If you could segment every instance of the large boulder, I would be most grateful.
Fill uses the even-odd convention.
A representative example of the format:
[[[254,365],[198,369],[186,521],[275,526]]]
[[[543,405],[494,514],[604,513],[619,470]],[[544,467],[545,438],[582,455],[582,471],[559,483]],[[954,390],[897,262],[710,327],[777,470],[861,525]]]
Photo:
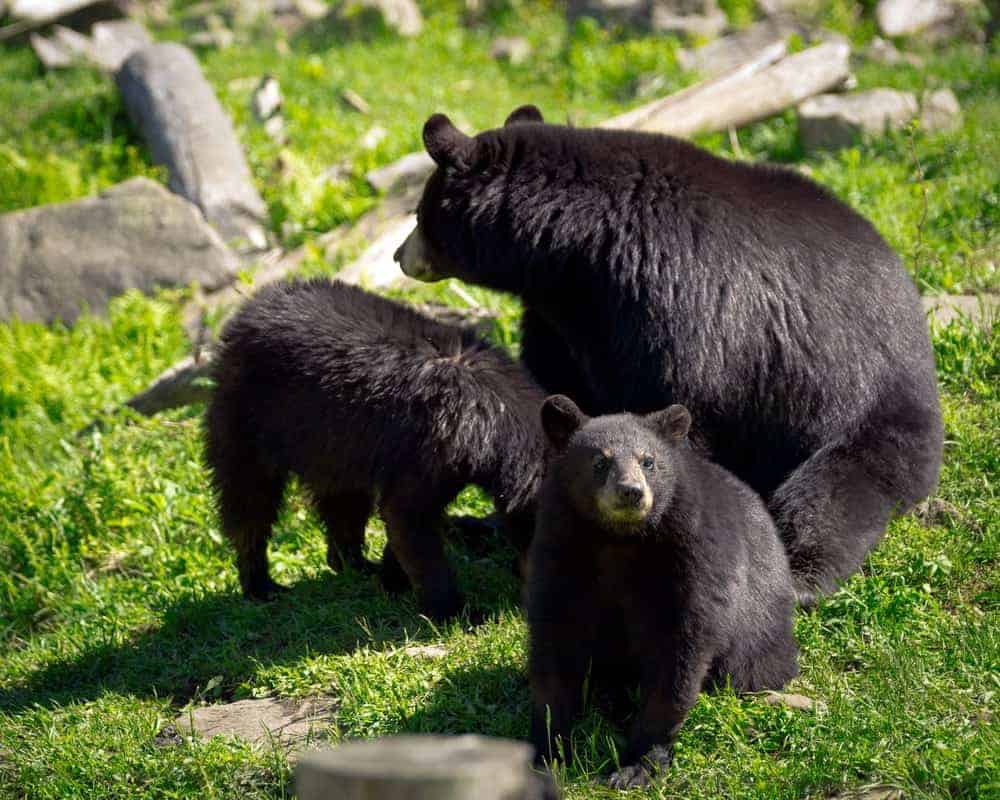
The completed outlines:
[[[233,281],[240,262],[203,218],[197,208],[147,178],[133,178],[94,197],[68,203],[49,205],[0,215],[0,319],[16,318],[47,323],[58,319],[72,324],[85,306],[95,312],[103,311],[112,297],[134,288],[148,292],[158,287],[185,286],[193,282],[212,290]]]

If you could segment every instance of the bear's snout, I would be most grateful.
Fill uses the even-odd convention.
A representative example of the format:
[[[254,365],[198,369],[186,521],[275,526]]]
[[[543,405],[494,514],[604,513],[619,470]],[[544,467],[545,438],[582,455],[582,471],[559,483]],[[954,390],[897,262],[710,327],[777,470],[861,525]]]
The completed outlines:
[[[442,276],[438,275],[432,266],[428,257],[428,247],[418,225],[409,235],[394,253],[394,259],[399,265],[403,273],[409,277],[419,280],[428,281],[438,280]]]
[[[639,482],[621,482],[616,488],[620,504],[627,507],[637,507],[641,505],[645,493],[644,488]]]

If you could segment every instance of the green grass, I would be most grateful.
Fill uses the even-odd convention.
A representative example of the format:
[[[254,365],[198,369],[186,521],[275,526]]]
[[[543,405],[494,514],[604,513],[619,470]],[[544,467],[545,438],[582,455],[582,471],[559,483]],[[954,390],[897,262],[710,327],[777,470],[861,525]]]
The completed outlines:
[[[231,553],[219,532],[200,455],[200,407],[146,419],[106,412],[187,351],[179,310],[185,292],[117,298],[107,319],[83,318],[72,330],[15,322],[0,327],[0,798],[290,797],[290,768],[282,752],[219,741],[157,746],[155,734],[189,704],[265,695],[332,694],[339,703],[331,739],[425,730],[524,737],[528,721],[524,626],[508,550],[498,541],[450,546],[462,582],[487,622],[473,627],[465,619],[437,629],[420,618],[410,598],[388,598],[366,577],[328,572],[319,523],[294,490],[277,527],[272,549],[275,576],[294,588],[288,597],[266,608],[240,600]],[[959,322],[933,332],[947,427],[945,463],[938,495],[952,509],[929,520],[898,518],[860,576],[795,623],[802,650],[802,674],[792,688],[827,703],[825,713],[792,712],[725,693],[702,696],[681,734],[675,767],[649,798],[817,798],[878,782],[902,787],[908,798],[1000,798],[1000,733],[987,716],[1000,695],[1000,327]],[[438,0],[425,6],[427,29],[410,42],[365,23],[292,39],[287,56],[264,30],[228,51],[201,53],[206,72],[235,119],[277,233],[290,246],[356,217],[378,199],[364,186],[363,172],[418,147],[420,126],[430,112],[442,109],[473,129],[497,124],[519,102],[537,102],[550,119],[589,123],[628,107],[643,75],[663,74],[665,93],[691,80],[676,67],[674,41],[602,33],[586,23],[569,32],[553,5],[512,1],[497,7],[477,30],[460,26],[460,4]],[[916,129],[833,154],[804,157],[796,145],[794,115],[787,114],[737,132],[743,157],[797,164],[872,219],[901,255],[921,288],[950,291],[1000,288],[996,267],[1000,213],[1000,75],[996,56],[957,46],[928,58],[926,68],[862,66],[859,83],[920,90],[933,79],[954,87],[964,108],[964,123],[954,132],[929,136]],[[20,46],[0,49],[0,210],[81,197],[136,173],[157,176],[107,80],[82,70],[43,75],[30,52]],[[560,776],[569,798],[613,797],[595,782],[623,740],[595,711],[577,729],[579,764]],[[247,82],[267,70],[278,76],[285,94],[290,143],[282,149],[269,142],[249,119]],[[516,353],[519,306],[512,298],[463,287],[498,316],[492,336]],[[536,48],[528,65],[496,65],[487,54],[497,32],[523,32]],[[447,283],[400,295],[405,299],[463,305],[463,297]],[[845,4],[831,4],[827,18],[861,40],[871,35],[870,23],[850,21]],[[369,117],[350,111],[338,98],[345,86],[361,93],[375,109]],[[491,504],[477,491],[467,491],[452,512],[484,514]],[[440,644],[448,653],[438,660],[406,655],[408,643]],[[375,123],[389,134],[373,152],[360,148],[359,138]],[[322,171],[344,160],[350,177],[324,184]],[[731,0],[724,6],[738,22],[750,21],[749,3]],[[369,524],[371,556],[385,543],[381,522]],[[729,137],[706,136],[700,142],[729,156]],[[77,433],[96,416],[104,416],[101,432]],[[180,36],[183,19],[160,35]]]

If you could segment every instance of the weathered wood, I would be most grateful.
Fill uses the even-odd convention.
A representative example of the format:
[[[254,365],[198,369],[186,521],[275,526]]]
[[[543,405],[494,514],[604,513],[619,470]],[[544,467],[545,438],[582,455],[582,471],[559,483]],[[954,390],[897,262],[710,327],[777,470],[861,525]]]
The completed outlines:
[[[162,373],[149,387],[126,402],[126,406],[145,416],[151,416],[161,411],[207,401],[211,396],[210,376],[215,355],[211,349],[201,351],[200,358],[196,360],[194,356],[188,356]]]
[[[251,249],[261,249],[267,245],[263,223],[268,210],[252,182],[249,168],[231,122],[204,76],[196,59],[190,50],[176,43],[159,43],[142,49],[128,58],[115,76],[127,111],[147,142],[154,161],[168,167],[170,188],[199,206],[224,237],[248,243]]]
[[[529,763],[533,750],[527,743],[477,736],[406,735],[367,741],[350,742],[333,749],[304,754],[296,770],[296,795],[301,800],[419,800],[525,800],[532,791],[532,778]]]
[[[849,46],[841,42],[827,42],[767,65],[769,59],[774,62],[782,51],[784,43],[777,43],[756,61],[733,70],[715,79],[694,86],[603,123],[603,127],[628,128],[685,137],[744,125],[773,115],[814,95],[828,90],[843,82],[849,75]]]
[[[0,42],[18,39],[33,31],[39,30],[57,22],[78,27],[86,27],[98,20],[115,19],[124,16],[125,0],[34,0],[20,0],[9,5],[8,12],[16,21],[0,29]]]

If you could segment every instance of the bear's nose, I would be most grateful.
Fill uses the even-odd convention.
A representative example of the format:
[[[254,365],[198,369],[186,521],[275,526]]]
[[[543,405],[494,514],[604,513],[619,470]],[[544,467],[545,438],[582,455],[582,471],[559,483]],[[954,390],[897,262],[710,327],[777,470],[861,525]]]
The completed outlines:
[[[406,247],[407,239],[398,247],[394,253],[393,259],[396,263],[401,264],[403,255],[404,248]]]
[[[627,483],[620,483],[617,488],[618,494],[623,505],[634,506],[640,505],[644,495],[642,484],[631,482]]]

